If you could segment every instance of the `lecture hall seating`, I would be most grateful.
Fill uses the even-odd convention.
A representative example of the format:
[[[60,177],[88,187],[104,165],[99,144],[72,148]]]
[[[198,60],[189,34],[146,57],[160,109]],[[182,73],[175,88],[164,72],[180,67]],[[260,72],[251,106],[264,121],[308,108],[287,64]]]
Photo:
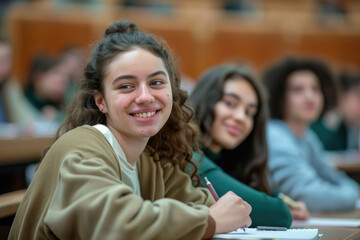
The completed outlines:
[[[244,59],[257,70],[261,71],[270,63],[288,54],[309,55],[322,58],[336,65],[352,65],[360,68],[360,50],[359,46],[360,32],[360,21],[353,9],[349,17],[349,21],[329,26],[319,22],[316,16],[313,1],[307,0],[296,1],[296,9],[290,9],[290,1],[282,0],[259,1],[263,6],[262,13],[253,15],[226,14],[218,8],[214,1],[209,1],[209,7],[204,7],[207,1],[200,0],[195,8],[191,8],[190,2],[186,1],[173,11],[162,13],[152,12],[145,9],[123,8],[113,2],[110,8],[105,7],[97,9],[76,5],[57,7],[53,4],[29,3],[16,4],[8,13],[6,17],[8,30],[15,47],[14,66],[15,76],[23,83],[32,58],[40,51],[46,51],[54,55],[58,54],[65,48],[71,45],[82,46],[85,50],[89,50],[94,42],[101,37],[105,28],[111,23],[117,20],[130,20],[135,22],[141,27],[165,39],[173,50],[178,58],[182,72],[193,79],[197,79],[202,72],[213,65],[225,61],[237,59]],[[353,7],[358,5],[349,1]]]

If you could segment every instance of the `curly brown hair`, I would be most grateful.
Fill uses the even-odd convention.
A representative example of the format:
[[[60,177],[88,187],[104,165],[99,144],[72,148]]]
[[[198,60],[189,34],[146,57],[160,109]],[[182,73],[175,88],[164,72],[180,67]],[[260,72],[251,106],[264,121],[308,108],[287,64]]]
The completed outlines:
[[[84,77],[81,88],[69,106],[68,116],[60,127],[57,133],[56,139],[68,131],[82,125],[106,124],[106,117],[98,108],[95,102],[94,95],[96,91],[103,93],[103,83],[106,66],[119,54],[133,49],[137,47],[148,51],[162,59],[169,75],[172,89],[173,99],[172,111],[168,120],[161,130],[155,135],[150,138],[145,149],[153,157],[155,161],[167,161],[179,165],[182,170],[188,172],[194,181],[199,182],[196,165],[192,161],[193,149],[198,149],[198,129],[195,125],[191,123],[193,112],[185,103],[188,97],[185,91],[180,89],[181,78],[174,60],[169,48],[163,40],[157,40],[154,36],[139,29],[134,23],[125,21],[120,21],[113,24],[106,29],[104,38],[96,45],[84,70]],[[194,167],[186,168],[190,163]],[[189,173],[188,169],[193,169]]]

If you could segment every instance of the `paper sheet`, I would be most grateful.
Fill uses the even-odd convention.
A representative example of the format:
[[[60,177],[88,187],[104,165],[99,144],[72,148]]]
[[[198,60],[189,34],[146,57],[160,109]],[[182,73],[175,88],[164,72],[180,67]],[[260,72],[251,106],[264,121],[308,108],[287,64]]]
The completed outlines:
[[[308,220],[304,221],[300,221],[294,220],[292,224],[292,227],[299,227],[318,226],[325,226],[344,227],[360,227],[360,219],[337,218],[309,218]]]
[[[241,228],[236,231],[225,234],[218,234],[214,235],[213,239],[274,239],[274,238],[278,239],[297,240],[318,239],[318,229],[289,229],[286,231],[260,231],[255,228],[245,228],[245,233]]]

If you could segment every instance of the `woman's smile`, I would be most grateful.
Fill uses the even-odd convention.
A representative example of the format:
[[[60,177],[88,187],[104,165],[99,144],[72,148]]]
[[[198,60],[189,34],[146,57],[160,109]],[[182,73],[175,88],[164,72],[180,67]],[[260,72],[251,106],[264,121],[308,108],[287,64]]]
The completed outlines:
[[[129,113],[130,116],[135,120],[139,122],[146,123],[150,123],[156,120],[158,115],[160,114],[161,110],[160,108],[155,108],[157,109],[149,109],[139,110]]]
[[[241,133],[241,131],[239,127],[232,125],[225,125],[225,127],[228,133],[233,136],[236,137],[240,135]]]
[[[151,111],[153,112],[138,113],[134,113],[133,116],[140,118],[149,118],[153,116],[156,112],[157,111]]]

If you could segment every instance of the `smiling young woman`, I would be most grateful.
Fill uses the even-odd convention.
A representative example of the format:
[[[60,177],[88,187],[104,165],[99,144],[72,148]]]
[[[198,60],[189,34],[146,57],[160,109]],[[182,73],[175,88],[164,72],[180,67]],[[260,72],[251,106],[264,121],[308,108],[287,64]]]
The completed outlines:
[[[169,77],[162,59],[143,49],[137,47],[119,55],[108,65],[103,83],[104,87],[103,93],[96,91],[95,96],[95,100],[96,104],[100,110],[106,117],[108,127],[114,135],[121,146],[127,146],[124,151],[128,161],[134,166],[137,161],[137,157],[145,147],[150,137],[155,135],[164,126],[170,115],[173,103],[172,96],[172,91]],[[135,143],[133,147],[131,143]]]
[[[171,56],[164,46],[152,36],[139,30],[135,24],[128,22],[116,22],[108,28],[102,41],[97,44],[85,69],[85,75],[81,89],[72,103],[68,116],[58,132],[57,138],[44,157],[16,214],[10,234],[10,239],[166,239],[192,239],[211,238],[214,233],[225,233],[251,224],[250,214],[251,208],[247,203],[233,193],[228,193],[216,202],[206,188],[193,188],[191,176],[196,181],[196,170],[190,177],[185,171],[185,167],[192,164],[192,152],[197,146],[197,128],[190,122],[192,113],[185,103],[187,96],[185,91],[180,90],[180,78]]]
[[[201,181],[205,184],[205,176],[211,181],[217,193],[221,196],[228,191],[232,191],[241,197],[252,206],[251,218],[253,227],[264,225],[290,227],[292,220],[292,215],[288,208],[280,198],[271,196],[267,181],[267,148],[265,132],[265,127],[267,116],[267,109],[263,90],[259,82],[248,67],[234,63],[227,63],[210,68],[201,76],[189,99],[190,103],[194,108],[195,114],[195,121],[199,126],[202,133],[201,142],[202,155],[195,153],[195,160],[198,164]],[[306,207],[303,212],[302,218],[306,217]]]

